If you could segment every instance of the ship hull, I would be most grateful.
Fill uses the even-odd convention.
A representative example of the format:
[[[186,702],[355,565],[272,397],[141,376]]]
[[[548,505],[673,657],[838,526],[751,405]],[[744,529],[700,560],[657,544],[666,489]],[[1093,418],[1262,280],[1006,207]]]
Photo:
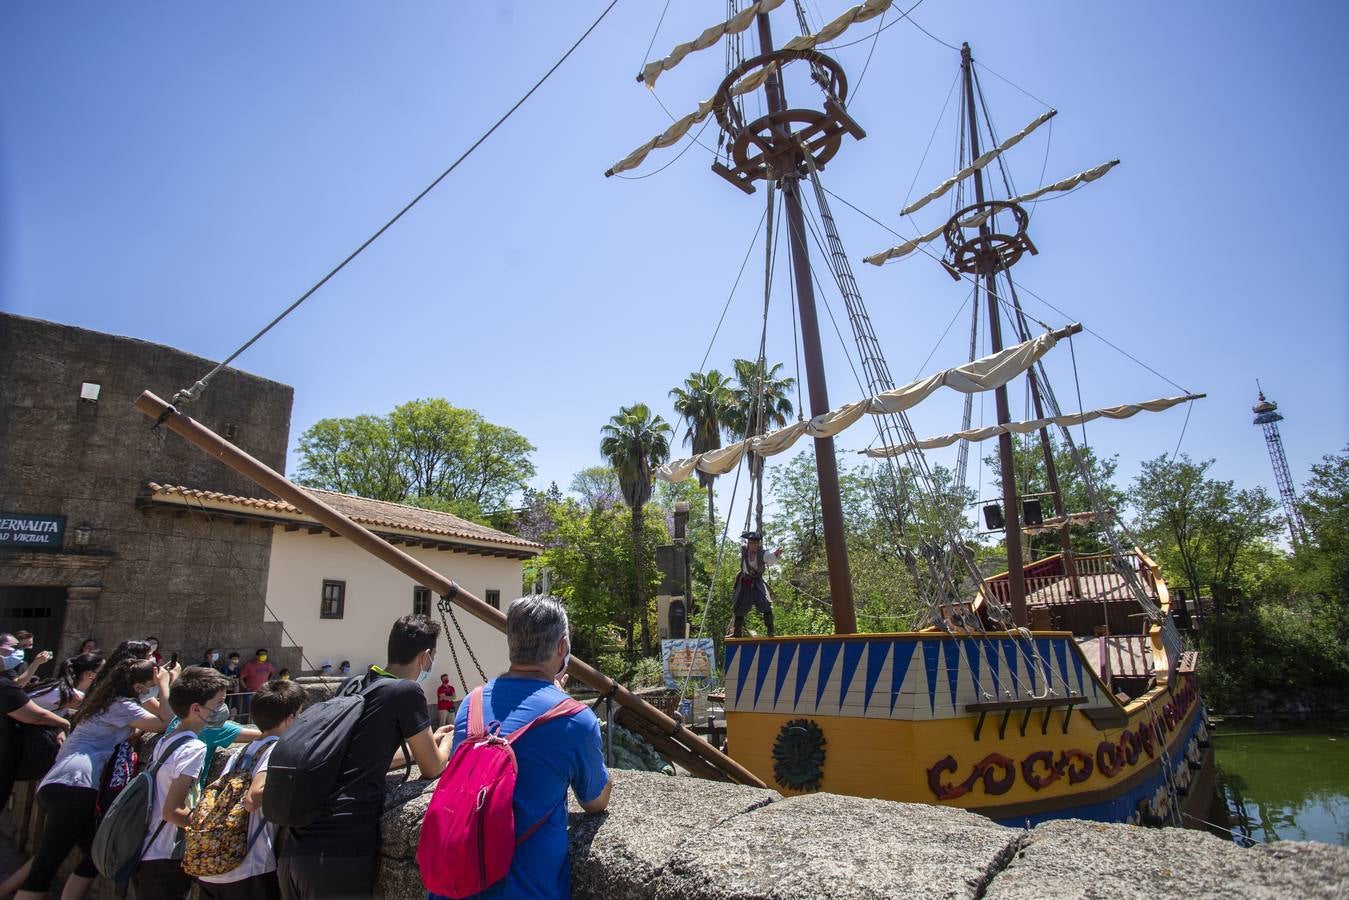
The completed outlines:
[[[726,661],[727,732],[730,753],[757,776],[787,794],[820,791],[965,808],[1017,827],[1066,817],[1144,824],[1176,824],[1207,819],[1213,780],[1207,721],[1194,673],[1177,673],[1124,703],[1110,692],[1070,633],[1051,632],[966,635],[920,632],[728,641]]]

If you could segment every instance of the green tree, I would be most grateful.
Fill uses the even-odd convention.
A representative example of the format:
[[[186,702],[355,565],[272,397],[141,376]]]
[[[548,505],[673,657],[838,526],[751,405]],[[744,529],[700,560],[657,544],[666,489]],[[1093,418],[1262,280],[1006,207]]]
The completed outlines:
[[[1304,498],[1300,507],[1311,543],[1297,553],[1296,564],[1303,589],[1325,596],[1349,600],[1349,446],[1337,453],[1325,455],[1319,464],[1312,466],[1312,476],[1304,487]]]
[[[600,453],[616,471],[623,496],[631,511],[631,527],[634,574],[632,598],[632,615],[629,620],[626,638],[629,657],[634,655],[632,623],[646,607],[646,593],[644,589],[643,508],[650,498],[655,470],[668,459],[671,428],[659,415],[653,415],[645,403],[637,403],[629,407],[622,407],[601,430]],[[643,655],[650,652],[648,615],[640,614],[640,637]]]
[[[764,360],[735,359],[733,363],[736,383],[733,392],[734,401],[724,423],[729,437],[734,441],[763,434],[787,425],[795,411],[789,395],[797,380],[778,375],[784,364],[774,364],[769,368]],[[751,452],[749,456],[749,468],[755,496],[755,529],[763,531],[763,493],[764,459]]]
[[[319,420],[301,435],[298,446],[301,459],[298,480],[301,484],[369,498],[397,502],[409,496],[409,483],[400,460],[400,452],[384,417],[362,415],[350,418]]]
[[[722,433],[731,415],[736,398],[728,379],[714,368],[704,373],[692,373],[686,378],[683,386],[672,389],[669,394],[674,400],[674,408],[687,422],[684,439],[695,455],[721,448]],[[715,518],[713,486],[716,476],[699,470],[697,474],[699,483],[705,490],[709,521]]]
[[[570,484],[570,490],[579,496],[583,505],[590,511],[606,509],[619,505],[622,501],[622,494],[617,473],[612,466],[592,466],[579,471],[574,475]]]
[[[299,480],[302,484],[381,500],[412,503],[481,519],[484,513],[499,509],[514,495],[522,491],[536,470],[530,458],[535,448],[518,431],[486,421],[477,411],[459,408],[442,399],[424,399],[402,404],[386,415],[321,420],[301,434]]]
[[[1224,588],[1236,587],[1237,563],[1243,552],[1256,542],[1271,539],[1281,526],[1275,501],[1261,488],[1236,490],[1232,482],[1210,478],[1207,474],[1214,461],[1210,459],[1196,463],[1183,453],[1174,460],[1163,454],[1144,463],[1130,490],[1130,500],[1137,513],[1136,527],[1140,537],[1156,548],[1163,567],[1180,574],[1196,598],[1202,585],[1216,584]]]
[[[1051,450],[1065,511],[1071,514],[1095,509],[1080,470],[1084,466],[1107,515],[1121,516],[1127,497],[1114,481],[1118,466],[1118,456],[1100,457],[1090,447],[1078,446],[1081,467],[1071,448],[1051,434]],[[1038,435],[1028,435],[1025,440],[1013,439],[1013,461],[1019,497],[1050,493],[1050,487],[1043,449]],[[1102,535],[1102,523],[1089,522],[1069,526],[1073,549],[1079,553],[1104,552],[1108,546]],[[1061,546],[1058,531],[1045,531],[1030,537],[1029,543],[1039,557],[1060,552]],[[1001,470],[996,448],[982,460],[994,474],[993,482],[998,492],[1002,489]],[[1040,497],[1044,518],[1054,516],[1052,497]]]

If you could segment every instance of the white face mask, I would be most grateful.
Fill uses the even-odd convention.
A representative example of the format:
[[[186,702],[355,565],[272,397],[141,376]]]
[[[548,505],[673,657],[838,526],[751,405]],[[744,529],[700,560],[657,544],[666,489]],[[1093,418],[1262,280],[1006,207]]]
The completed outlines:
[[[159,685],[153,685],[144,692],[140,694],[139,698],[142,703],[159,698],[160,693]]]
[[[208,653],[209,660],[213,663],[219,661],[219,654],[215,652]]]

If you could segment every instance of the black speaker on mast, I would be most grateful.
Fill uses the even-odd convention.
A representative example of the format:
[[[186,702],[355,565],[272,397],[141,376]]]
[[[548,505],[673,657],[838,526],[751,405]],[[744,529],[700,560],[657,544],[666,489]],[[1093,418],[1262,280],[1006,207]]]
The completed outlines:
[[[991,503],[983,506],[983,514],[987,529],[991,531],[1001,530],[1005,529],[1005,521],[1001,505],[996,503]]]
[[[1040,526],[1043,522],[1043,515],[1042,504],[1039,499],[1032,498],[1023,501],[1023,521],[1026,525],[1035,526]]]

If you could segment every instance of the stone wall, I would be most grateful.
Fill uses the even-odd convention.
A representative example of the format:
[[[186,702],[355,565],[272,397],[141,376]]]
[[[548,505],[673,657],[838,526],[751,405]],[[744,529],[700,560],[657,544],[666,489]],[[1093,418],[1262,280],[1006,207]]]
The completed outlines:
[[[784,798],[774,791],[644,773],[615,771],[610,810],[598,816],[585,815],[573,802],[569,810],[573,892],[576,898],[710,898],[908,898],[1185,897],[1308,898],[1349,896],[1349,850],[1318,843],[1285,842],[1245,849],[1207,833],[1181,829],[1152,829],[1069,820],[1047,823],[1028,830],[1008,828],[962,810],[820,794]],[[393,791],[381,824],[384,837],[381,882],[386,900],[410,900],[426,896],[414,863],[418,831],[434,782],[412,782]]]
[[[147,481],[182,484],[236,494],[259,495],[258,487],[167,431],[151,431],[151,422],[131,406],[146,388],[166,398],[197,380],[214,365],[211,361],[156,344],[18,316],[0,315],[0,512],[66,515],[64,553],[0,553],[0,586],[68,588],[68,609],[58,654],[69,654],[90,634],[104,647],[129,637],[156,634],[166,650],[181,650],[190,661],[209,645],[249,653],[264,644],[278,653],[279,665],[299,665],[283,649],[279,624],[264,622],[264,600],[271,541],[270,528],[214,522],[203,514],[175,516],[141,511],[136,502]],[[293,391],[288,386],[227,368],[186,412],[276,469],[284,470]],[[74,528],[87,523],[93,531],[86,547],[74,544]],[[79,398],[84,382],[100,385],[96,402]]]

